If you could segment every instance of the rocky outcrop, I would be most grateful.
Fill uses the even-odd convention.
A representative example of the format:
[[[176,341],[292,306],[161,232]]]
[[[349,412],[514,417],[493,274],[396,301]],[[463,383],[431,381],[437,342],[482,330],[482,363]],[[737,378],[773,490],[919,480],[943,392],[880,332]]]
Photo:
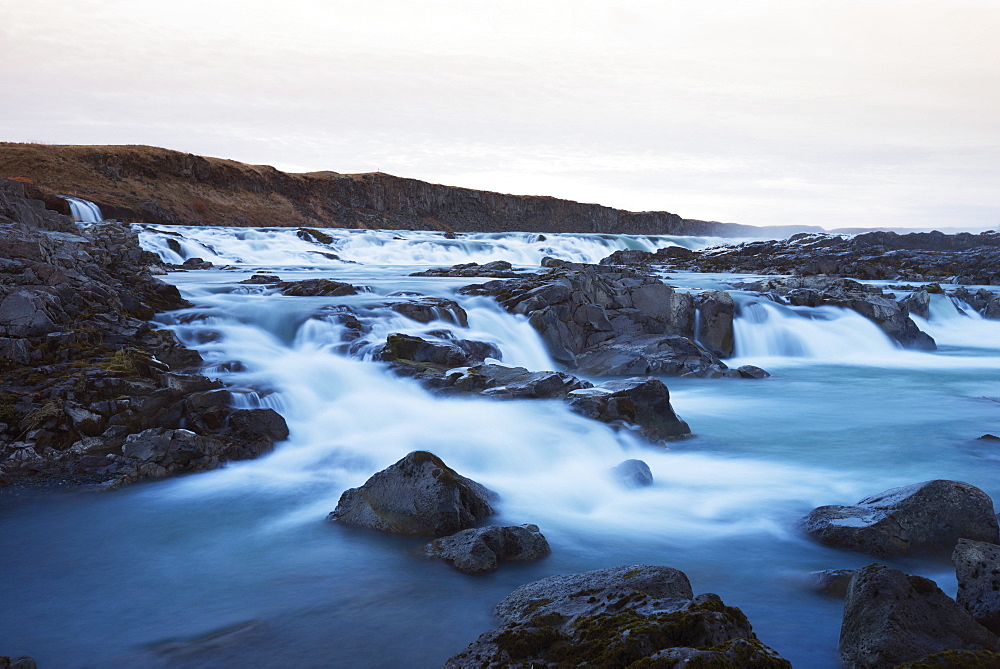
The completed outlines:
[[[716,355],[723,358],[733,356],[735,340],[733,325],[733,321],[735,313],[735,304],[731,295],[725,291],[714,289],[705,291],[696,296],[695,301],[697,312],[696,332],[698,341]]]
[[[963,233],[948,235],[935,231],[928,233],[898,234],[894,232],[872,232],[849,237],[815,233],[794,234],[786,240],[760,241],[707,249],[697,252],[680,252],[674,249],[661,249],[656,254],[638,251],[620,252],[601,261],[623,265],[656,264],[671,268],[708,272],[726,272],[808,276],[821,274],[864,279],[885,279],[907,281],[929,281],[944,280],[957,284],[1000,285],[1000,233],[992,231],[979,234]]]
[[[855,506],[824,506],[813,510],[803,521],[804,530],[820,542],[834,547],[851,549],[881,557],[889,557],[925,553],[950,555],[960,538],[998,543],[998,525],[992,501],[983,491],[966,483],[946,480],[934,480],[893,489],[861,500]]]
[[[154,330],[147,322],[156,312],[188,306],[174,287],[156,279],[150,271],[163,272],[156,257],[141,250],[133,230],[112,222],[81,228],[24,196],[22,183],[0,180],[0,462],[0,484],[38,482],[125,483],[149,477],[213,468],[228,460],[255,457],[288,436],[284,421],[274,411],[233,409],[230,394],[218,383],[198,374],[178,373],[198,369],[201,356],[182,347],[167,330]],[[173,445],[126,453],[126,441],[152,429],[172,434],[181,429],[194,433],[190,439],[181,431]]]
[[[655,441],[680,437],[691,434],[688,424],[679,418],[671,406],[668,389],[659,379],[649,377],[609,381],[593,388],[576,390],[570,393],[568,401],[570,408],[583,415],[611,424],[621,423],[627,426],[636,426],[646,437]]]
[[[729,370],[718,357],[694,340],[696,324],[695,300],[690,293],[678,291],[651,276],[607,266],[578,264],[546,259],[549,272],[516,279],[494,281],[461,289],[462,293],[494,296],[510,312],[527,316],[531,325],[538,331],[554,360],[573,371],[592,376],[660,375],[723,376]],[[705,303],[712,316],[711,334],[720,348],[726,344],[726,313],[722,297],[712,296]],[[731,333],[732,311],[728,315],[728,328]]]
[[[894,667],[902,663],[917,661],[926,656],[951,650],[997,651],[998,639],[994,634],[977,623],[966,611],[939,589],[933,581],[919,576],[910,576],[898,570],[879,564],[873,564],[860,569],[851,581],[845,602],[843,623],[840,636],[840,653],[845,666],[878,669]]]
[[[424,534],[443,536],[471,527],[495,513],[492,505],[497,498],[496,494],[478,483],[460,475],[446,465],[440,458],[426,451],[415,451],[370,478],[361,487],[349,489],[343,493],[335,510],[329,514],[328,519],[348,525],[401,534]]]
[[[738,608],[728,607],[714,594],[693,595],[688,579],[682,572],[668,567],[635,565],[569,575],[554,576],[521,586],[495,607],[502,626],[481,636],[464,651],[446,661],[446,668],[527,666],[691,666],[788,667],[792,666],[757,639],[748,620]]]
[[[982,625],[996,634],[1000,634],[1000,546],[990,543],[965,539],[959,539],[952,556],[952,560],[955,565],[958,584],[957,601],[964,608]]]
[[[65,203],[55,197],[55,193],[79,196],[97,203],[108,218],[171,224],[246,226],[282,225],[286,226],[467,231],[486,232],[511,231],[702,235],[752,237],[817,228],[813,225],[767,228],[685,219],[668,212],[632,212],[548,197],[510,195],[446,186],[379,173],[341,174],[329,171],[290,175],[268,166],[252,165],[143,146],[64,146],[0,143],[1,177],[20,177],[33,182],[32,188],[52,206],[65,210]]]
[[[912,304],[919,308],[922,304],[925,314],[927,306],[920,298],[911,298],[907,301],[897,302],[884,294],[880,288],[848,279],[816,276],[763,280],[737,284],[737,288],[784,299],[791,305],[814,307],[824,305],[830,305],[853,310],[877,324],[887,335],[904,347],[922,350],[933,350],[937,348],[933,338],[921,331],[913,320],[909,318],[908,305]]]
[[[551,553],[550,545],[535,524],[501,527],[497,526],[469,529],[430,542],[424,549],[425,556],[444,560],[460,571],[467,573],[483,573],[496,570],[502,561],[530,561],[539,559]]]

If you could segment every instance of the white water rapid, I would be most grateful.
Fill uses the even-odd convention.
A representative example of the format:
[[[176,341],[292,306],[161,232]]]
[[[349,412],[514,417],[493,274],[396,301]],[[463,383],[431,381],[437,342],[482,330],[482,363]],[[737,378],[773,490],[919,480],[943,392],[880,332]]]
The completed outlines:
[[[240,405],[275,407],[287,420],[291,436],[270,455],[212,472],[134,486],[112,494],[24,494],[0,516],[0,534],[18,539],[0,554],[0,597],[19,606],[0,607],[0,630],[42,666],[158,666],[435,667],[495,624],[491,608],[518,585],[550,575],[635,563],[666,564],[687,572],[696,592],[715,592],[747,614],[761,640],[801,667],[835,667],[842,603],[813,594],[805,583],[812,570],[858,567],[874,559],[818,546],[798,532],[797,520],[817,505],[851,503],[892,486],[935,478],[964,479],[1000,500],[1000,453],[975,437],[1000,431],[1000,323],[958,313],[949,298],[935,296],[930,319],[920,324],[942,344],[939,353],[904,352],[854,311],[789,307],[738,293],[737,363],[760,364],[775,375],[762,381],[666,378],[675,408],[697,436],[660,449],[569,412],[559,402],[442,398],[368,360],[371,349],[393,331],[494,342],[506,362],[538,370],[554,367],[535,330],[488,299],[460,296],[456,289],[476,279],[409,277],[425,267],[504,259],[530,269],[549,256],[592,263],[620,248],[699,247],[717,240],[586,235],[464,234],[453,240],[430,232],[258,229],[142,226],[141,243],[172,264],[197,256],[225,268],[169,274],[193,307],[158,318],[205,358],[208,373],[235,388]],[[504,565],[494,574],[474,578],[413,554],[426,540],[341,527],[324,520],[344,491],[416,449],[431,450],[458,471],[501,493],[499,524],[537,523],[551,543],[553,554],[540,562]],[[276,274],[283,280],[326,277],[368,287],[369,291],[342,298],[286,297],[265,286],[239,284],[254,273]],[[446,319],[420,324],[390,309],[416,294],[456,300],[470,315],[467,329]],[[628,457],[648,462],[656,484],[630,491],[616,486],[607,470]],[[891,564],[933,578],[954,594],[954,576],[947,562],[898,561]],[[676,274],[667,283],[696,290],[746,278]],[[358,342],[345,345],[343,314],[353,312],[365,333]]]
[[[99,207],[94,203],[84,199],[68,196],[62,196],[70,206],[72,217],[75,221],[82,223],[95,223],[103,220],[103,216]]]

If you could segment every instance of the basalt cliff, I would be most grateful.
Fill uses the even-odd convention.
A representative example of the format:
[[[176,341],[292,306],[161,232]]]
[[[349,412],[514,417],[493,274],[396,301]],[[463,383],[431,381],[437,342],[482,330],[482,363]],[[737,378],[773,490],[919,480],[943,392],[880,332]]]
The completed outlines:
[[[64,146],[0,142],[0,176],[25,181],[28,196],[45,201],[47,208],[69,215],[68,205],[59,195],[81,197],[99,205],[106,217],[127,222],[202,225],[247,226],[297,226],[346,228],[443,230],[458,232],[502,232],[507,231],[695,235],[763,238],[821,229],[815,226],[754,226],[687,219],[669,212],[633,212],[549,197],[512,195],[434,184],[382,173],[344,174],[329,171],[295,174],[283,172],[269,166],[253,165],[145,146]]]

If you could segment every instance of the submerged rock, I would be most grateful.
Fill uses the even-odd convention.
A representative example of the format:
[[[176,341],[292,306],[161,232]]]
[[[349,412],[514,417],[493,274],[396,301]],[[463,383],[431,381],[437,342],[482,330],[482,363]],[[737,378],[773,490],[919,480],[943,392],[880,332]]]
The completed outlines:
[[[526,524],[518,526],[496,526],[463,530],[450,536],[440,538],[428,543],[424,550],[426,556],[441,559],[451,564],[459,570],[468,573],[482,573],[496,570],[501,561],[525,561],[536,560],[552,552],[549,545],[536,524]]]
[[[821,543],[840,548],[848,548],[881,557],[891,557],[919,553],[950,554],[959,539],[964,538],[996,543],[998,539],[998,525],[992,501],[983,491],[967,483],[944,480],[935,480],[892,489],[864,499],[854,506],[826,506],[815,509],[803,520],[803,529]]]
[[[335,510],[327,518],[349,525],[402,534],[425,534],[441,536],[469,528],[495,513],[492,504],[498,496],[480,484],[458,474],[436,456],[426,451],[414,451],[386,469],[375,474],[362,487],[349,489],[343,493]]]
[[[635,459],[628,459],[611,469],[612,476],[624,487],[631,488],[647,487],[653,485],[653,477],[648,464],[641,460]]]
[[[997,649],[998,637],[978,623],[960,606],[939,589],[934,581],[918,576],[911,576],[882,564],[873,564],[859,569],[851,581],[845,602],[843,623],[840,636],[840,653],[844,664],[849,667],[890,668],[902,663],[916,661],[930,654],[953,650],[993,651]]]
[[[813,572],[809,574],[811,581],[812,588],[817,592],[824,595],[832,597],[845,598],[852,578],[857,573],[857,569],[832,569]]]
[[[789,663],[759,641],[741,610],[726,606],[715,594],[693,595],[687,576],[675,569],[660,566],[634,565],[570,575],[554,576],[519,587],[494,609],[503,626],[481,636],[464,651],[446,661],[445,667],[581,666],[623,667],[646,661],[651,666],[687,666],[790,667]]]
[[[958,588],[956,600],[963,607],[981,624],[996,634],[1000,634],[1000,546],[990,543],[965,539],[959,539],[952,556],[952,561],[955,565]]]

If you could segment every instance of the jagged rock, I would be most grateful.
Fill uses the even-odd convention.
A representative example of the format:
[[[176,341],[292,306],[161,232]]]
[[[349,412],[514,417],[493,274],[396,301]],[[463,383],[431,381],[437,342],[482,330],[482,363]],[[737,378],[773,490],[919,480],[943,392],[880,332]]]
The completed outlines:
[[[546,538],[541,534],[537,525],[527,524],[518,526],[476,528],[464,530],[450,536],[440,538],[428,543],[424,550],[426,556],[441,559],[451,564],[459,570],[468,573],[482,573],[496,570],[501,561],[525,561],[536,560],[549,554],[551,550]]]
[[[354,295],[364,291],[365,289],[345,283],[321,278],[276,283],[276,286],[282,294],[290,296],[307,297],[319,296],[326,297],[334,297]]]
[[[842,598],[846,597],[850,582],[857,571],[856,569],[832,569],[813,572],[809,575],[811,579],[813,589],[817,592],[821,594],[833,597]]]
[[[980,625],[961,607],[940,590],[933,581],[919,576],[910,576],[898,570],[876,563],[859,569],[851,581],[846,598],[840,638],[840,653],[845,666],[879,669],[894,667],[899,664],[917,660],[929,654],[956,649],[993,651],[997,649],[998,639],[993,633]]]
[[[688,579],[682,572],[668,567],[633,565],[577,574],[554,576],[521,586],[499,604],[494,611],[503,625],[485,634],[445,664],[448,668],[528,666],[592,666],[623,667],[646,661],[651,666],[743,666],[790,667],[789,663],[759,641],[741,610],[726,606],[714,593],[694,597]]]
[[[568,400],[570,408],[583,415],[609,423],[621,423],[636,426],[653,439],[670,439],[690,434],[690,427],[676,415],[670,403],[668,388],[658,379],[650,377],[612,381],[587,389],[576,390],[570,393]]]
[[[929,319],[930,294],[925,290],[917,290],[906,297],[899,301],[900,305],[910,313],[915,314],[925,319]]]
[[[464,309],[453,300],[431,297],[423,297],[413,300],[396,303],[390,306],[392,310],[420,323],[428,323],[439,320],[456,324],[462,327],[468,327],[468,316]]]
[[[440,371],[446,369],[465,366],[478,362],[482,362],[487,358],[501,358],[501,353],[494,344],[471,340],[450,340],[431,342],[412,335],[395,333],[389,335],[385,344],[374,352],[374,359],[389,362],[396,363],[405,374],[406,363],[424,363],[440,367]],[[428,371],[418,367],[413,373]]]
[[[721,290],[707,290],[697,296],[695,300],[697,310],[697,325],[698,341],[714,354],[723,358],[732,356],[735,342],[733,326],[733,320],[735,312],[735,304],[732,297],[728,292]]]
[[[649,467],[644,461],[636,459],[628,459],[612,468],[611,472],[616,481],[624,487],[631,488],[647,487],[653,485],[653,477]]]
[[[373,475],[363,486],[345,491],[328,519],[354,526],[380,530],[388,533],[445,535],[469,528],[494,513],[492,505],[497,495],[482,485],[458,474],[436,456],[426,451],[414,451],[388,468]]]
[[[565,397],[573,390],[593,387],[593,384],[564,373],[550,371],[532,372],[522,367],[514,367],[490,363],[473,366],[450,373],[441,384],[442,389],[458,392],[480,393],[487,396],[508,399],[540,399]]]
[[[957,602],[962,606],[983,626],[995,633],[1000,634],[1000,546],[990,543],[965,539],[959,539],[952,556],[952,561],[955,565],[958,583]]]
[[[998,539],[998,524],[991,499],[981,490],[967,483],[944,480],[934,480],[892,489],[864,499],[854,506],[826,506],[815,509],[803,520],[803,530],[819,541],[830,546],[853,549],[881,557],[890,557],[920,553],[950,554],[959,539],[964,538],[995,543]]]

